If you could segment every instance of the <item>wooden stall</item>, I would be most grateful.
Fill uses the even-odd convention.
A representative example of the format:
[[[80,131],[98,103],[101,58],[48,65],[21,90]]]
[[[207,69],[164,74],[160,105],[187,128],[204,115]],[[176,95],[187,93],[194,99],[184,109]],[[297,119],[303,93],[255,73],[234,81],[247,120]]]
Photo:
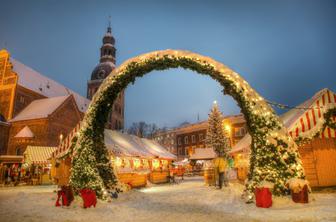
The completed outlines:
[[[53,182],[61,186],[67,186],[69,183],[70,176],[71,162],[71,158],[67,157],[63,157],[65,158],[52,159],[51,163],[52,163],[51,177],[52,177],[54,181]]]
[[[37,185],[41,185],[52,184],[51,170],[52,166],[50,161],[49,160],[49,159],[51,155],[57,148],[58,147],[35,146],[27,146],[26,150],[24,153],[24,163],[26,170],[30,172],[28,180],[27,179],[28,184]]]
[[[105,145],[109,153],[111,164],[119,181],[129,185],[129,186],[134,188],[146,186],[148,178],[153,183],[162,183],[168,181],[168,167],[172,160],[177,158],[176,156],[170,153],[161,146],[153,141],[141,138],[116,131],[105,129],[104,134]],[[57,150],[52,156],[52,176],[58,185],[68,185],[71,166],[71,160],[73,140],[76,139],[75,132],[79,130],[80,127],[76,127],[72,133],[62,142]]]
[[[307,179],[312,187],[336,186],[336,138],[331,138],[327,139],[327,138],[321,139],[323,138],[316,138],[311,141],[299,147],[299,152],[301,156]]]
[[[170,165],[170,161],[162,159],[153,159],[152,162],[151,173],[150,171],[149,180],[150,182],[155,184],[164,183],[168,182],[169,175],[169,171],[168,166]]]
[[[336,186],[336,129],[332,128],[332,126],[336,121],[335,109],[336,107],[336,94],[328,89],[322,89],[311,98],[298,106],[302,107],[306,107],[310,109],[293,109],[280,116],[281,119],[288,130],[288,134],[296,141],[307,179],[312,187]],[[251,140],[251,136],[247,134],[243,139],[236,144],[230,152],[235,158],[235,163],[238,163],[237,167],[238,171],[238,178],[244,181],[247,175]],[[330,123],[326,125],[327,121]]]
[[[213,159],[216,158],[217,155],[216,154],[212,148],[197,148],[194,153],[190,156],[190,160],[195,161],[201,162],[202,164],[202,169],[203,173],[204,181],[206,185],[215,185],[216,182],[214,165],[213,164]]]

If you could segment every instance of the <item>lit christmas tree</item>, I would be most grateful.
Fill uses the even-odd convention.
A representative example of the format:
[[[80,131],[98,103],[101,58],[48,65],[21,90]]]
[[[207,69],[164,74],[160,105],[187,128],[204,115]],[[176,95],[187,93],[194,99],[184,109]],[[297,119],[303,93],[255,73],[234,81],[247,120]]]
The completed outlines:
[[[207,146],[212,147],[217,154],[218,156],[227,158],[227,152],[229,151],[230,147],[229,139],[225,136],[222,125],[222,115],[219,109],[216,100],[209,115],[208,124],[208,129],[206,138],[206,142]]]

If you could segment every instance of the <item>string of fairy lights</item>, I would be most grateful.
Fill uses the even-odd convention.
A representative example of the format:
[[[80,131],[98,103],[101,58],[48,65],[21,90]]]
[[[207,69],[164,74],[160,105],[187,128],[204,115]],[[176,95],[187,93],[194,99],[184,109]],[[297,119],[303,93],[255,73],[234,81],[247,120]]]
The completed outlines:
[[[318,109],[322,109],[326,106],[316,106],[312,107],[296,106],[292,106],[288,105],[275,102],[267,100],[266,101],[267,103],[272,106],[275,107],[282,109],[296,109],[305,110]]]

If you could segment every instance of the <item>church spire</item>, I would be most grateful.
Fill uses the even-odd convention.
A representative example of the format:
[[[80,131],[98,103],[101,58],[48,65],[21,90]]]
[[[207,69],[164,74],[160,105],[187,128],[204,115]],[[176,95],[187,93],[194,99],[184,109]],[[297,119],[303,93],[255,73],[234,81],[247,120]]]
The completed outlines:
[[[115,42],[115,40],[113,36],[112,35],[111,21],[111,17],[109,15],[109,21],[107,29],[107,31],[104,36],[103,39],[103,44],[101,48],[101,52],[100,63],[109,61],[115,64],[115,54],[116,50],[114,46]]]
[[[109,16],[108,24],[107,33],[112,33],[111,24],[111,16]]]

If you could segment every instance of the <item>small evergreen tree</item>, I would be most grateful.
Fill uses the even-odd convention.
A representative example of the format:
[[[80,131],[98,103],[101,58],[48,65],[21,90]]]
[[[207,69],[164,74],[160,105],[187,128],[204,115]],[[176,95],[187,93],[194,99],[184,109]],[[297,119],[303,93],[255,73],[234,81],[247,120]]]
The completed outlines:
[[[216,102],[214,102],[214,104],[209,115],[208,122],[208,128],[206,138],[206,143],[208,147],[212,147],[219,157],[223,157],[227,158],[227,152],[229,151],[230,147],[230,143],[229,139],[225,136],[222,124],[222,115],[220,111]]]

